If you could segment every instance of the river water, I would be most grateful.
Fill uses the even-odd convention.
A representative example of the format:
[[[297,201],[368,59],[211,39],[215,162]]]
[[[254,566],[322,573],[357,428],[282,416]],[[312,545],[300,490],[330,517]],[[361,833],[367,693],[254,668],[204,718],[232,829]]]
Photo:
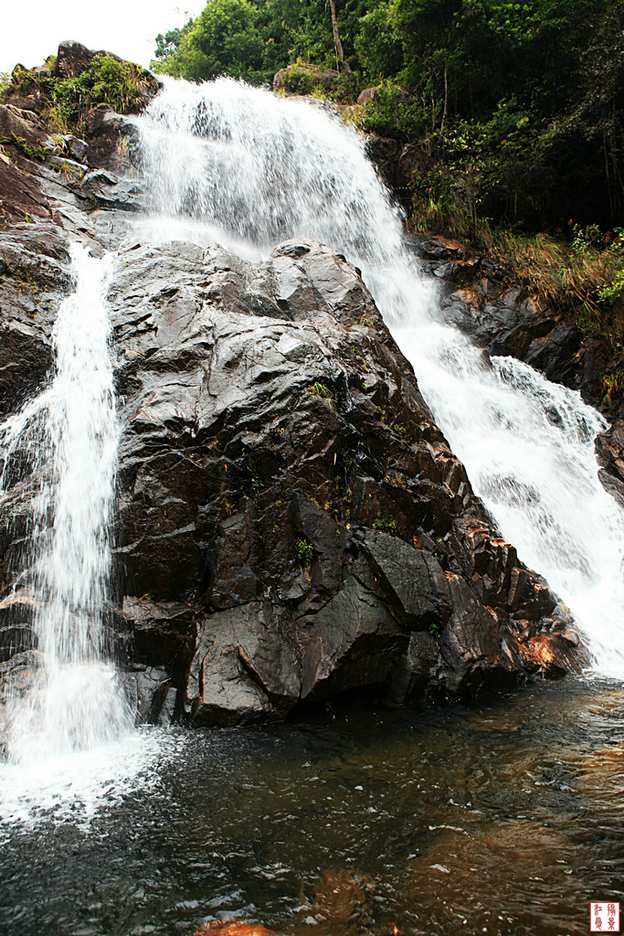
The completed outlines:
[[[590,900],[624,901],[624,694],[621,685],[602,680],[571,680],[532,688],[501,701],[468,709],[458,705],[425,712],[380,710],[361,702],[319,711],[293,723],[258,729],[184,732],[153,731],[160,745],[142,774],[100,795],[99,806],[89,819],[78,798],[36,818],[2,826],[0,846],[0,932],[22,936],[143,936],[186,936],[207,919],[235,917],[259,921],[281,933],[339,936],[364,932],[418,934],[525,934],[529,936],[562,936],[588,933]]]
[[[569,604],[588,639],[595,661],[594,675],[531,689],[469,710],[459,705],[424,711],[378,709],[366,700],[309,712],[284,726],[216,732],[128,728],[126,711],[109,690],[116,678],[103,658],[100,632],[108,569],[107,526],[115,466],[116,423],[106,355],[93,367],[101,380],[84,385],[96,423],[71,422],[71,399],[63,404],[59,431],[46,429],[57,485],[40,491],[97,550],[89,576],[68,589],[64,553],[81,555],[78,542],[55,546],[54,534],[35,552],[29,581],[42,583],[59,605],[52,617],[71,626],[55,638],[42,630],[48,676],[23,712],[7,764],[0,766],[0,931],[15,934],[187,934],[209,918],[243,917],[292,934],[405,933],[574,934],[588,932],[589,900],[623,900],[624,833],[624,650],[622,561],[624,536],[622,512],[598,483],[592,438],[605,422],[577,396],[508,358],[488,362],[438,316],[435,286],[421,277],[403,241],[401,218],[365,157],[361,139],[324,110],[222,80],[200,88],[171,82],[138,123],[143,171],[152,199],[152,213],[135,224],[133,237],[218,242],[250,259],[262,258],[285,237],[314,238],[342,250],[361,270],[394,336],[412,362],[424,395],[506,538]],[[89,733],[90,715],[75,705],[65,722],[49,721],[51,685],[67,686],[85,664],[102,678],[103,732]],[[93,266],[82,281],[87,292],[64,311],[98,307],[98,355],[105,346],[107,324]],[[85,469],[75,475],[65,445],[74,437]],[[97,449],[97,484],[89,486],[89,444]],[[62,493],[85,488],[85,513]],[[83,619],[80,639],[72,628]]]

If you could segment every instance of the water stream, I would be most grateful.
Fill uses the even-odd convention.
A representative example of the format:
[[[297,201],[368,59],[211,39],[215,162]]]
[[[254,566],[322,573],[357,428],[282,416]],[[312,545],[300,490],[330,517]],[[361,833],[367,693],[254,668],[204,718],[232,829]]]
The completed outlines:
[[[75,245],[72,256],[77,288],[61,305],[53,333],[56,373],[50,386],[0,427],[3,455],[2,486],[7,497],[22,487],[22,502],[29,505],[25,540],[19,557],[25,565],[19,580],[19,599],[32,602],[39,665],[34,686],[26,693],[16,693],[9,705],[8,760],[14,763],[30,766],[77,751],[92,749],[112,741],[131,728],[130,716],[112,666],[105,661],[103,619],[110,570],[109,519],[113,496],[118,434],[111,364],[108,353],[108,321],[102,293],[108,263],[90,258],[84,248]]]

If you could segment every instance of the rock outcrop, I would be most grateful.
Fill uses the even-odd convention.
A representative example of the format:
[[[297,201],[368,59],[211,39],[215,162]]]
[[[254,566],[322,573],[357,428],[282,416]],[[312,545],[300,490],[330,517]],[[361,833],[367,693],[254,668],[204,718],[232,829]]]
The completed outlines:
[[[520,563],[513,548],[498,537],[422,399],[410,367],[393,342],[355,268],[334,251],[314,242],[288,241],[275,249],[269,261],[254,267],[215,245],[205,250],[189,244],[132,247],[123,253],[109,292],[124,432],[121,444],[117,555],[127,624],[134,641],[133,659],[167,667],[178,693],[177,710],[197,725],[229,725],[285,716],[299,701],[320,701],[361,686],[379,686],[390,702],[451,696],[474,698],[487,689],[515,684],[532,671],[561,672],[576,668],[579,658],[566,615],[543,581]]]
[[[511,686],[536,673],[555,675],[579,669],[586,657],[565,611],[540,577],[523,566],[513,547],[499,537],[422,398],[413,371],[390,336],[356,268],[335,251],[315,242],[292,240],[277,246],[266,263],[250,264],[214,244],[205,249],[186,243],[151,245],[129,240],[121,249],[108,292],[117,393],[122,424],[115,531],[116,587],[110,613],[111,631],[140,719],[165,723],[176,717],[195,725],[232,725],[285,717],[298,704],[320,702],[345,692],[373,686],[391,704],[451,697],[473,699],[492,689]],[[52,366],[51,329],[60,301],[72,288],[68,243],[78,238],[100,253],[129,230],[126,219],[142,207],[139,183],[90,163],[93,142],[87,133],[87,149],[74,148],[74,167],[63,173],[25,155],[31,176],[16,162],[15,203],[26,198],[32,179],[45,205],[40,221],[14,225],[16,214],[6,210],[0,238],[0,404],[5,418],[45,384]],[[2,593],[0,604],[0,684],[22,685],[37,653],[30,627],[33,599],[21,595],[15,561],[28,524],[29,478],[9,479],[1,507]]]

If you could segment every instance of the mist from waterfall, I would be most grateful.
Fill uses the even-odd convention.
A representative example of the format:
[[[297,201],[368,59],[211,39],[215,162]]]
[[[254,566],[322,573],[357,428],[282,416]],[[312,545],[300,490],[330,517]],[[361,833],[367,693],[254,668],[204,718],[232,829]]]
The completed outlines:
[[[586,634],[599,672],[624,677],[624,586],[622,568],[624,549],[624,513],[599,483],[592,439],[607,424],[576,392],[551,384],[528,366],[507,358],[487,358],[457,331],[440,321],[435,284],[423,278],[403,241],[401,217],[365,155],[364,139],[321,105],[287,99],[225,79],[199,86],[171,80],[136,124],[139,129],[142,166],[152,203],[152,216],[142,223],[146,236],[158,239],[188,239],[202,244],[214,240],[247,258],[266,257],[274,245],[289,237],[313,238],[341,251],[359,267],[397,343],[412,363],[424,396],[457,455],[464,461],[473,485],[495,519],[503,536],[516,545],[520,558],[543,575],[569,608]]]
[[[15,692],[9,702],[8,761],[30,767],[46,760],[108,744],[130,729],[132,723],[113,666],[106,661],[104,623],[111,562],[109,523],[113,499],[119,428],[116,416],[112,368],[108,352],[108,318],[102,296],[112,258],[95,260],[82,247],[74,244],[72,257],[77,289],[62,302],[54,328],[55,377],[43,392],[0,426],[0,449],[3,459],[1,483],[2,497],[12,499],[26,533],[18,558],[23,564],[12,599],[31,605],[37,650],[33,657],[38,665],[33,686]]]

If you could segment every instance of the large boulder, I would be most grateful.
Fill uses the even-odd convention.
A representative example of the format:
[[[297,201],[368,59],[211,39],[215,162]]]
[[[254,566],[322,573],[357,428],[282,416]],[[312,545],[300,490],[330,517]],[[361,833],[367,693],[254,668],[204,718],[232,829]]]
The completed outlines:
[[[538,660],[531,641],[544,634],[561,649],[557,660],[573,670],[583,659],[554,596],[492,529],[461,465],[453,455],[421,397],[412,370],[392,340],[357,270],[335,251],[316,243],[292,240],[277,247],[267,262],[253,266],[215,245],[205,248],[183,243],[144,247],[136,243],[122,253],[109,290],[117,381],[124,430],[120,451],[120,507],[116,537],[120,586],[142,664],[165,665],[178,692],[177,710],[197,725],[228,725],[284,717],[299,701],[318,701],[365,686],[380,686],[391,701],[449,695],[469,698],[525,678],[529,671],[555,672],[542,653]]]
[[[89,49],[80,43],[72,40],[61,41],[58,48],[55,65],[53,71],[54,76],[62,79],[71,78],[76,78],[86,70],[91,64],[97,53]],[[113,56],[116,60],[121,61],[117,56]]]
[[[277,94],[306,96],[315,95],[350,104],[354,104],[357,96],[357,79],[352,73],[342,72],[315,64],[297,62],[279,70],[275,75],[273,81],[273,89]]]

